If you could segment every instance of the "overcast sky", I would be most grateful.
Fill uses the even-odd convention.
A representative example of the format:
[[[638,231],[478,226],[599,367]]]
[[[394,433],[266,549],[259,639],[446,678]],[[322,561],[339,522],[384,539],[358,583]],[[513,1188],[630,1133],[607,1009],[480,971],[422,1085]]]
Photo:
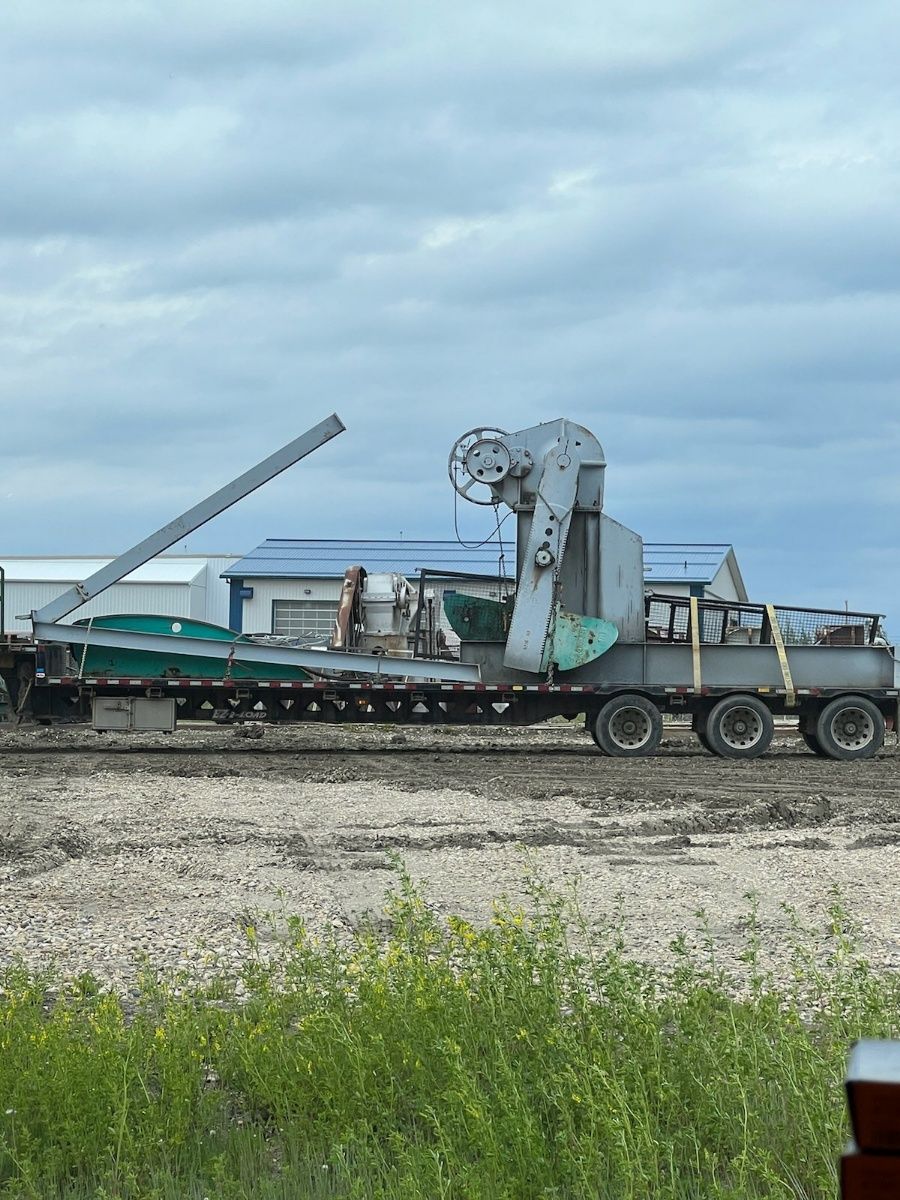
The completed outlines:
[[[607,450],[606,510],[651,541],[732,541],[754,597],[881,609],[900,630],[900,196],[900,42],[896,0],[547,2],[390,4],[256,0],[4,0],[0,13],[0,491],[4,498],[0,553],[113,553],[126,547],[333,410],[349,431],[190,540],[189,549],[242,553],[266,537],[453,537],[453,507],[445,460],[455,437],[478,423],[512,430],[564,415],[591,427]],[[465,531],[487,535],[490,510],[467,508]]]

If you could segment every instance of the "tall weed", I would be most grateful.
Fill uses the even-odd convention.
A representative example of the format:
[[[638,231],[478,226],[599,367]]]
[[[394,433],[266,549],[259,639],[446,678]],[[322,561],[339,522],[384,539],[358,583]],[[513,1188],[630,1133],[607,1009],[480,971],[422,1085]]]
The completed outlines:
[[[301,921],[291,918],[274,951],[261,952],[257,931],[248,925],[246,959],[237,970],[224,967],[204,984],[146,973],[138,997],[129,1004],[87,976],[70,982],[11,968],[0,983],[0,1195],[20,1197],[301,1197],[461,1198],[582,1197],[749,1200],[824,1200],[836,1194],[836,1162],[844,1135],[841,1075],[849,1043],[858,1036],[897,1036],[900,1016],[900,980],[870,969],[837,897],[818,940],[794,926],[790,981],[778,983],[761,966],[762,936],[754,903],[748,903],[743,971],[737,976],[720,969],[701,915],[701,951],[675,943],[673,969],[663,972],[628,959],[615,928],[595,933],[568,901],[534,883],[527,912],[500,901],[486,927],[438,918],[403,872],[387,903],[390,933],[360,928],[349,942],[311,937]]]

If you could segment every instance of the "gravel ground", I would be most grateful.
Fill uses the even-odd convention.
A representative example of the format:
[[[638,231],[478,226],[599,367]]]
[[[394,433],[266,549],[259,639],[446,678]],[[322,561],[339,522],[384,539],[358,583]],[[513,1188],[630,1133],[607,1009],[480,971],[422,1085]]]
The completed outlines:
[[[328,728],[268,729],[260,739],[235,736],[235,730],[185,728],[170,736],[102,737],[82,729],[0,729],[0,963],[20,956],[35,968],[53,959],[69,974],[89,969],[111,982],[129,987],[140,960],[201,970],[210,954],[238,958],[245,947],[241,926],[260,912],[301,914],[313,929],[349,931],[364,913],[379,913],[391,876],[391,853],[399,853],[439,910],[484,921],[501,892],[520,899],[529,863],[553,886],[577,884],[582,910],[591,923],[620,912],[629,949],[646,960],[665,963],[673,936],[696,927],[696,911],[703,906],[726,963],[739,953],[748,892],[759,892],[762,918],[776,951],[791,927],[783,906],[792,906],[803,921],[821,927],[833,885],[862,925],[868,955],[878,964],[900,969],[900,761],[893,745],[872,763],[844,764],[816,759],[788,732],[761,761],[727,762],[706,755],[692,738],[673,732],[653,759],[624,761],[601,758],[581,728],[553,724],[529,730]]]

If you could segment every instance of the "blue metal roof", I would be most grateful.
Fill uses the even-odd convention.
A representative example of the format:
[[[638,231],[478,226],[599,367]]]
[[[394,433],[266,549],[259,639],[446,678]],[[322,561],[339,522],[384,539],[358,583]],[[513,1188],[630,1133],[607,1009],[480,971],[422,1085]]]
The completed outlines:
[[[712,582],[733,547],[727,544],[689,544],[645,543],[644,548],[644,574],[647,582],[680,582],[708,584]]]
[[[341,578],[348,565],[361,564],[369,571],[397,571],[412,577],[422,569],[493,575],[497,570],[499,550],[495,540],[477,549],[467,549],[457,541],[268,539],[222,574],[226,578],[273,578],[278,577]],[[515,542],[503,540],[508,573],[513,574],[515,558]]]
[[[413,577],[422,569],[494,575],[498,568],[498,544],[492,541],[476,549],[469,549],[455,541],[268,539],[223,573],[223,578],[340,578],[349,564],[362,564],[368,571],[397,571]],[[682,544],[644,543],[645,580],[658,584],[668,582],[711,583],[731,550],[728,544]],[[515,575],[515,543],[503,540],[507,574]]]

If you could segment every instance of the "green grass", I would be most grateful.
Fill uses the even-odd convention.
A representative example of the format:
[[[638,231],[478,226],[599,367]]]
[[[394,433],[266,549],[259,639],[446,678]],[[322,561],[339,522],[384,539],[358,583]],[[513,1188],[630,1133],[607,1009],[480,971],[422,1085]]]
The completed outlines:
[[[664,974],[626,959],[613,929],[589,938],[563,900],[534,887],[531,917],[502,903],[486,929],[436,918],[403,875],[389,901],[390,935],[361,931],[349,946],[317,941],[295,920],[274,954],[262,955],[251,927],[245,963],[202,986],[147,975],[137,997],[125,1002],[87,978],[66,982],[10,969],[0,983],[0,1195],[16,1197],[351,1197],[494,1198],[567,1197],[832,1199],[836,1194],[836,1162],[845,1134],[841,1077],[849,1043],[858,1036],[896,1036],[900,1001],[898,976],[876,974],[857,953],[845,916],[836,902],[817,945],[800,935],[791,953],[794,982],[779,986],[763,972],[755,913],[750,904],[743,971],[734,979],[717,968],[712,940],[696,956],[676,945],[674,970]]]

